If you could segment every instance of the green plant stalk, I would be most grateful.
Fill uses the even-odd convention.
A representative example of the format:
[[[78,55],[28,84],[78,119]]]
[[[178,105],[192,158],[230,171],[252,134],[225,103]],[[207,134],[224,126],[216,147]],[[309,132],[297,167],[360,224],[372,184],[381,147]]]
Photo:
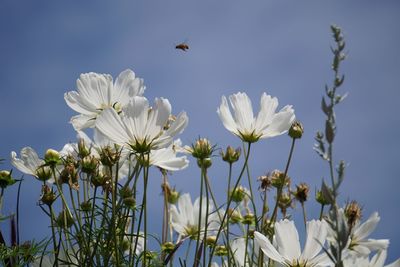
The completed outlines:
[[[246,154],[244,163],[238,178],[233,189],[234,192],[237,188],[244,173],[249,158],[251,146],[251,144],[249,141],[248,146],[248,150],[247,148],[248,153]],[[216,241],[218,241],[219,236],[222,230],[225,220],[227,216],[230,205],[232,201],[232,199],[230,196],[227,204],[227,208],[225,212],[216,236]],[[213,255],[215,251],[215,245],[210,253],[208,265],[209,265],[210,267],[213,256]]]
[[[275,223],[277,216],[278,205],[282,194],[284,183],[283,185],[277,188],[277,197],[273,212],[271,218],[268,228],[270,228],[271,227],[273,223]],[[292,142],[288,158],[285,169],[284,175],[284,179],[286,179],[286,178],[289,168],[295,144],[295,138],[292,138]],[[271,235],[270,240],[272,237]]]
[[[199,264],[200,259],[198,259],[198,254],[202,253],[199,250],[200,237],[202,216],[202,210],[203,192],[203,176],[202,171],[203,173],[203,169],[201,166],[201,170],[200,189],[200,199],[199,208],[200,206],[199,212],[198,225],[196,243],[195,254],[194,267],[197,267]]]
[[[51,205],[49,205],[50,215],[51,215],[50,219],[51,223],[51,227],[52,235],[53,245],[55,253],[55,266],[58,267],[58,258],[59,248],[57,247],[57,243],[55,234],[54,225],[53,218],[54,220],[54,214],[53,209]]]
[[[246,169],[246,171],[248,179],[249,188],[250,194],[250,201],[252,204],[254,215],[256,219],[256,223],[255,225],[257,231],[258,229],[258,222],[257,211],[256,206],[254,200],[254,194],[253,194],[251,178],[250,173],[249,167],[247,164]],[[245,145],[243,142],[243,151],[246,156],[246,152]]]
[[[203,166],[202,168],[202,178],[206,184],[205,188],[206,190],[206,210],[205,225],[203,241],[203,249],[204,247],[203,256],[203,266],[207,265],[206,264],[206,256],[207,248],[206,241],[208,229],[208,225],[209,209],[209,192],[207,184],[207,171]]]

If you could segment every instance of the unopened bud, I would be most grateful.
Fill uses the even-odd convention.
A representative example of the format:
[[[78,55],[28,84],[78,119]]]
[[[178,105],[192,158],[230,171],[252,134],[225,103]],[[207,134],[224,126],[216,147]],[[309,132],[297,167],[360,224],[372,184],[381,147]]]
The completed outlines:
[[[262,191],[265,191],[269,189],[272,185],[272,180],[270,174],[269,172],[267,175],[263,175],[257,178],[260,183],[259,189]]]
[[[223,257],[221,256],[226,256],[228,255],[228,251],[226,247],[227,246],[219,245],[221,246],[216,246],[215,249],[215,255],[218,256]]]
[[[91,211],[92,207],[92,203],[89,201],[85,201],[81,203],[80,206],[81,210],[85,212],[87,212]]]
[[[175,248],[175,244],[174,244],[171,242],[165,242],[165,243],[161,245],[161,250],[166,253],[171,253]]]
[[[52,171],[50,167],[48,166],[42,166],[37,168],[36,173],[37,178],[41,181],[45,181],[49,180],[52,176]]]
[[[63,210],[58,216],[56,219],[56,224],[61,228],[67,228],[71,227],[74,222],[74,220],[72,216],[67,210]]]
[[[305,183],[301,183],[301,184],[296,186],[296,190],[294,194],[295,198],[301,203],[303,203],[308,200],[309,189],[308,185]]]
[[[297,139],[301,138],[304,132],[304,130],[303,126],[300,122],[296,121],[295,121],[291,126],[289,130],[288,135],[292,138]]]
[[[207,236],[206,239],[206,245],[211,247],[215,246],[217,238],[216,240],[216,236]]]
[[[99,163],[98,159],[93,156],[87,156],[82,159],[82,172],[89,174],[91,174],[95,172],[99,164]]]
[[[42,194],[40,198],[40,201],[44,204],[50,206],[53,204],[57,197],[56,195],[50,187],[46,185],[43,185],[42,188]]]
[[[357,223],[355,222],[359,221],[362,215],[362,210],[359,204],[355,201],[352,201],[346,205],[344,212],[347,219],[347,222],[350,227],[352,227]]]
[[[136,205],[136,202],[134,198],[132,197],[126,197],[128,198],[124,198],[123,201],[124,205],[131,209],[134,209]]]
[[[90,149],[88,149],[85,143],[84,139],[79,139],[78,144],[78,154],[81,159],[82,159],[90,155]]]
[[[169,192],[167,200],[168,200],[168,203],[172,204],[176,204],[180,196],[180,193],[174,189],[171,189]]]
[[[234,209],[231,209],[231,207],[228,211],[229,219],[229,223],[234,224],[240,223],[243,219],[242,215],[241,214],[238,210]]]
[[[235,189],[231,189],[229,193],[230,196],[232,200],[233,201],[237,203],[238,203],[244,200],[248,195],[249,194],[247,189],[242,186],[239,186]]]
[[[282,172],[278,170],[276,170],[271,173],[271,182],[272,186],[276,187],[277,188],[282,188],[288,185],[290,181],[290,178]]]
[[[192,156],[198,159],[204,159],[209,158],[211,157],[214,150],[214,148],[211,144],[209,140],[205,138],[199,138],[194,145],[193,143],[192,145],[191,152]]]
[[[221,154],[223,161],[227,162],[231,164],[235,162],[239,159],[241,152],[240,148],[234,149],[230,146],[228,146],[225,153],[223,152],[221,152]]]
[[[61,161],[59,152],[53,149],[48,149],[45,154],[44,159],[47,165],[54,166],[60,163],[60,161]]]
[[[248,225],[254,225],[255,223],[255,215],[250,213],[243,216],[243,218],[242,223]]]
[[[207,169],[207,168],[211,167],[212,163],[212,162],[211,158],[204,158],[202,159],[198,158],[197,161],[198,166],[201,168]]]
[[[4,189],[5,188],[15,183],[16,182],[11,176],[11,172],[6,170],[2,170],[1,172],[0,170],[0,188]]]

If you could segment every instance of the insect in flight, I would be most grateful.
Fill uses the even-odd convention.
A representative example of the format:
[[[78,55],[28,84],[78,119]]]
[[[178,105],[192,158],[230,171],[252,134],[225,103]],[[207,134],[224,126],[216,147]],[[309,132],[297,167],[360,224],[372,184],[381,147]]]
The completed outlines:
[[[176,49],[179,49],[186,52],[189,48],[188,44],[185,42],[183,42],[175,46]]]

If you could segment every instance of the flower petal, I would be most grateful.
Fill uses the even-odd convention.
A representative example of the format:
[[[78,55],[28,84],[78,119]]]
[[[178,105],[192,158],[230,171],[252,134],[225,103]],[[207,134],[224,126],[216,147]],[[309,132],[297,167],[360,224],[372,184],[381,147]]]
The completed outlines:
[[[313,259],[321,250],[326,238],[327,234],[327,226],[325,221],[320,221],[313,220],[308,222],[307,223],[307,236],[305,246],[301,256],[302,259],[307,260]]]
[[[240,92],[229,97],[232,108],[234,112],[234,116],[237,127],[240,132],[246,134],[251,134],[251,133],[254,129],[253,125],[254,121],[254,119],[251,100],[250,99],[247,95],[246,93],[242,93]]]
[[[298,233],[293,221],[290,221],[286,219],[285,220],[275,223],[275,234],[276,240],[280,254],[287,260],[291,261],[295,259],[299,259],[300,255],[300,246]]]
[[[121,119],[115,110],[110,107],[102,112],[100,116],[96,119],[96,127],[100,132],[106,136],[111,140],[117,143],[122,145],[126,145],[130,141],[130,137],[127,132],[128,132],[123,123]]]
[[[271,124],[266,127],[268,128],[263,129],[262,138],[272,137],[280,135],[288,131],[295,119],[294,111],[291,106],[285,106],[282,110],[274,115]]]
[[[225,96],[222,96],[222,98],[220,106],[217,110],[217,114],[218,114],[225,128],[229,131],[237,135],[239,135],[239,133],[237,130],[236,122],[235,122],[233,118],[227,102],[227,100]]]
[[[270,124],[271,124],[276,109],[278,105],[278,100],[275,96],[273,99],[270,95],[268,95],[264,92],[261,97],[260,102],[260,110],[255,121],[255,125],[254,127],[256,132],[261,132]]]
[[[285,260],[280,254],[266,237],[260,233],[256,231],[254,233],[254,239],[264,253],[266,255],[273,260],[279,263],[283,263],[286,261]]]
[[[380,218],[377,212],[374,212],[369,218],[369,219],[360,225],[354,230],[354,234],[353,235],[356,240],[362,240],[366,238],[373,232],[377,225],[380,220]]]

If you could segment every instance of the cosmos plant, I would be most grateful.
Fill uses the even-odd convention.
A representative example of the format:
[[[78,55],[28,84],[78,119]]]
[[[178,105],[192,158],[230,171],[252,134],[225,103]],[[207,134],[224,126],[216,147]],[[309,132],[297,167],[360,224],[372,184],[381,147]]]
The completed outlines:
[[[189,119],[184,110],[175,116],[170,101],[162,97],[156,98],[153,105],[146,97],[144,81],[129,69],[122,72],[114,80],[110,74],[84,73],[78,78],[76,91],[67,92],[64,96],[67,105],[78,113],[71,118],[70,122],[76,131],[76,142],[66,144],[61,150],[49,149],[42,155],[30,147],[23,147],[19,153],[12,151],[10,157],[14,170],[0,170],[0,213],[4,193],[12,186],[21,185],[22,179],[15,178],[18,172],[34,178],[42,187],[38,204],[49,225],[37,226],[49,229],[49,235],[40,241],[21,241],[19,233],[20,223],[17,216],[0,216],[1,221],[10,221],[12,238],[9,244],[0,231],[0,261],[3,266],[217,266],[260,267],[264,266],[307,267],[400,266],[400,260],[385,265],[389,240],[369,238],[381,218],[377,212],[362,222],[362,210],[356,200],[343,205],[337,197],[343,181],[346,164],[341,160],[336,167],[333,151],[337,121],[334,108],[345,98],[337,93],[344,80],[338,69],[345,58],[344,52],[345,44],[339,27],[331,26],[336,47],[332,47],[334,84],[326,87],[326,95],[322,100],[322,110],[325,116],[324,132],[318,132],[314,149],[329,168],[330,181],[321,181],[322,187],[316,192],[315,201],[321,206],[319,218],[307,218],[306,204],[310,199],[308,185],[291,177],[290,167],[296,142],[300,142],[304,131],[303,126],[296,118],[294,108],[288,104],[279,109],[278,98],[265,92],[261,94],[259,111],[255,114],[250,97],[243,91],[222,98],[217,113],[226,132],[237,137],[238,147],[228,146],[224,150],[206,138],[199,137],[190,144],[183,145],[179,137],[188,125]],[[279,137],[288,139],[288,157],[282,170],[276,169],[254,178],[251,171],[252,147],[265,145],[263,139]],[[195,197],[170,185],[170,174],[186,169],[189,164],[198,168],[199,179],[188,177],[194,189],[199,189]],[[147,186],[149,179],[158,179],[152,176],[160,177],[162,206],[149,212],[149,199],[160,196]],[[217,161],[227,165],[226,187],[216,189],[212,168]],[[302,220],[292,220],[296,202],[301,209]],[[155,233],[149,227],[160,218],[161,230]],[[303,228],[305,239],[303,247],[299,235]]]

